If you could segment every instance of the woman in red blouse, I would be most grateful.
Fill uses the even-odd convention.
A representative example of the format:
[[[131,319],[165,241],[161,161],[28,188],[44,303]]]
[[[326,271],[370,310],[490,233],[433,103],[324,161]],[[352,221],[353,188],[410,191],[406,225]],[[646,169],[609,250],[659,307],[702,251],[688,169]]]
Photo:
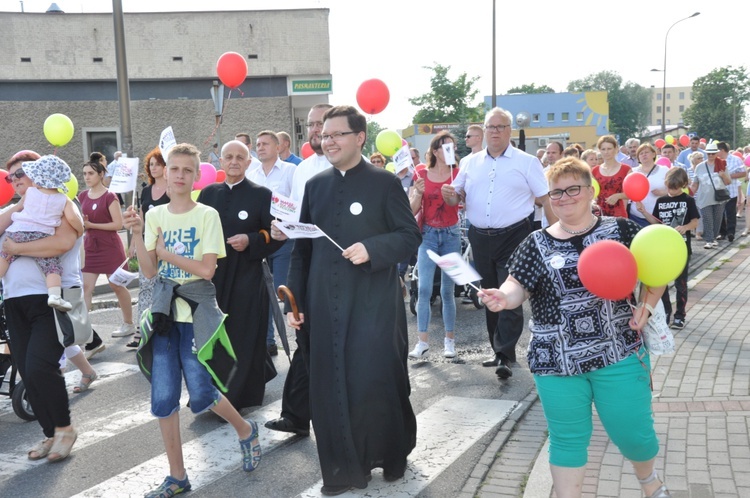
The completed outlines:
[[[600,193],[596,200],[604,216],[627,217],[626,205],[627,197],[623,192],[623,184],[625,177],[632,171],[629,166],[619,163],[616,158],[619,147],[616,139],[612,135],[601,136],[597,143],[597,147],[602,155],[603,163],[593,168],[592,172],[600,187]]]

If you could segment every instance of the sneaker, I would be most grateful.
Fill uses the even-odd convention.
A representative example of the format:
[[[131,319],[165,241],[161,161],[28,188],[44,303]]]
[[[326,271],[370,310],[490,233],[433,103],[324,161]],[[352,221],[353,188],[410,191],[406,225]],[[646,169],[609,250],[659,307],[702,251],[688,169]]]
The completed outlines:
[[[85,354],[85,359],[90,360],[93,356],[102,351],[106,348],[104,344],[103,343],[99,343],[98,345],[90,349],[86,349]]]
[[[123,323],[120,328],[112,332],[112,337],[124,337],[132,335],[136,333],[136,328],[134,324],[130,323]]]
[[[710,241],[703,246],[705,250],[706,249],[713,249],[715,246]]]
[[[131,342],[127,343],[126,346],[128,348],[138,348],[140,344],[140,339],[141,339],[140,335],[136,335]]]
[[[72,308],[71,303],[65,300],[60,296],[56,295],[49,295],[47,302],[48,306],[63,312],[69,312]]]
[[[684,319],[675,318],[670,327],[673,329],[680,330],[684,329],[685,325]]]
[[[425,342],[419,341],[415,347],[408,355],[411,358],[419,359],[425,357],[429,349],[429,345]]]
[[[722,240],[724,237],[725,236],[720,234],[716,236],[716,240]]]
[[[183,493],[191,490],[191,485],[188,478],[187,472],[183,480],[179,480],[169,475],[165,479],[159,487],[145,494],[145,498],[169,498],[175,495]]]
[[[446,358],[453,358],[456,356],[455,349],[455,339],[450,339],[446,337],[444,340],[444,351],[443,356]]]
[[[713,248],[717,248],[719,245],[718,241],[714,241],[713,243],[712,241],[712,246]]]

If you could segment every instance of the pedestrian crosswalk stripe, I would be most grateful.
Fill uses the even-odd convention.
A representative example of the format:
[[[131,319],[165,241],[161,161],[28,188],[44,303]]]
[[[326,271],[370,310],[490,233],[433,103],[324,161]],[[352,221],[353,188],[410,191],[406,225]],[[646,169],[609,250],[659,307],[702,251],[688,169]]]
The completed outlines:
[[[112,381],[117,380],[140,371],[137,365],[117,362],[101,362],[95,364],[94,368],[98,375],[97,379],[93,385],[94,388]],[[73,393],[73,387],[78,385],[81,379],[81,372],[77,370],[68,371],[64,374],[66,385],[69,395]],[[2,397],[0,400],[0,416],[13,412],[10,397]],[[7,389],[7,384],[2,387]]]
[[[445,469],[495,426],[507,418],[518,405],[517,401],[446,397],[437,402],[417,416],[417,445],[408,458],[407,468],[403,479],[389,483],[384,481],[379,471],[365,489],[351,491],[348,496],[365,496],[369,498],[386,497],[408,497],[417,495]],[[299,495],[303,498],[316,498],[321,496],[320,489],[323,483],[321,481]]]
[[[184,461],[193,489],[209,484],[235,470],[241,471],[241,457],[238,439],[231,425],[221,427],[183,444]],[[162,454],[75,495],[76,497],[127,496],[141,496],[158,486],[169,472],[169,467],[166,454]],[[261,429],[260,440],[264,454],[268,452],[283,442],[295,436],[291,434]],[[251,413],[249,419],[255,420],[260,427],[268,420],[276,418],[281,409],[281,399]],[[252,479],[252,474],[248,474],[248,480]],[[154,437],[160,437],[155,432]]]

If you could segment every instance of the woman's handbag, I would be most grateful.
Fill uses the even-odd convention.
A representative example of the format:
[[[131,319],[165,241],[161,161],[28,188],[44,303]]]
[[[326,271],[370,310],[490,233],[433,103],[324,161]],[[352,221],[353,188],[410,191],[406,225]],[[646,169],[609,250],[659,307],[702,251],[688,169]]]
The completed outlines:
[[[728,190],[725,188],[717,189],[714,184],[712,176],[707,163],[704,163],[708,173],[709,179],[713,188],[714,192],[714,197],[715,201],[720,202],[725,202],[729,200],[730,196]]]
[[[666,321],[666,314],[663,304],[659,301],[655,309],[646,303],[643,303],[651,314],[651,315],[646,325],[641,332],[642,339],[647,350],[654,355],[660,355],[673,353],[675,348],[675,343],[673,335]]]
[[[72,309],[67,312],[63,312],[56,309],[53,309],[58,339],[61,345],[65,347],[73,345],[82,345],[88,343],[91,339],[93,334],[93,330],[91,326],[85,301],[83,297],[83,289],[79,287],[75,287],[62,290],[62,298],[71,303]]]

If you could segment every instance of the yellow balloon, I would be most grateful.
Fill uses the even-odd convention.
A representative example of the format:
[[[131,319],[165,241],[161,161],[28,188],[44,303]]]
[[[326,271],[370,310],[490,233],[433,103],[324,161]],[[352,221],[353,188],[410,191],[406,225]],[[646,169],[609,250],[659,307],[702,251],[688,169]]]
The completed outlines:
[[[670,135],[666,135],[665,137],[665,141],[670,144],[674,144],[675,143],[675,139],[674,136]]]
[[[393,173],[395,173],[395,164],[392,162],[388,162],[390,163],[387,163],[384,169]]]
[[[650,225],[640,230],[633,239],[630,249],[636,260],[638,268],[638,278],[645,284],[651,287],[659,287],[667,284],[681,274],[687,262],[687,246],[680,233],[670,226],[660,225]]]
[[[191,193],[191,199],[196,202],[201,192],[200,190],[193,190]]]
[[[66,115],[57,113],[59,114],[52,114],[45,120],[43,128],[44,134],[47,139],[53,146],[58,147],[66,145],[73,137],[75,129],[72,121]]]
[[[686,187],[681,190],[684,192],[684,193],[689,195],[690,193],[689,189]]]
[[[58,189],[61,193],[65,193],[66,196],[71,200],[72,200],[76,197],[79,190],[79,185],[77,177],[74,175],[72,173],[69,179],[65,184],[68,190],[67,192],[64,192],[63,189]]]
[[[400,135],[396,131],[390,130],[383,130],[376,136],[376,146],[379,152],[388,157],[395,155],[402,146],[402,140]]]
[[[595,195],[595,199],[598,198],[600,191],[600,186],[597,180],[595,180],[597,179],[592,177],[592,185],[594,189]]]

